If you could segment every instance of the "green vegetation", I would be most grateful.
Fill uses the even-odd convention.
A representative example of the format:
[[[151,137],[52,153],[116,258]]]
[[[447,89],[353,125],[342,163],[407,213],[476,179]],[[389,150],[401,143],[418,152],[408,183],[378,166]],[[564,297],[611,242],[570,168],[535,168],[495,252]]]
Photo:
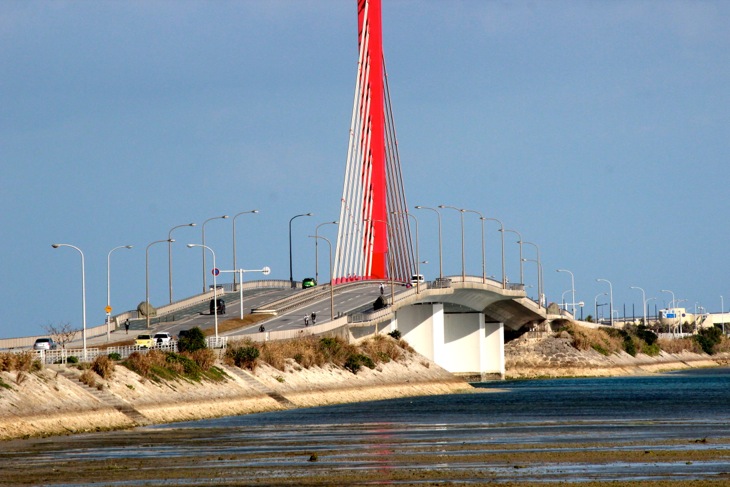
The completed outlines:
[[[181,352],[193,352],[207,348],[205,334],[199,327],[195,327],[183,333],[181,332],[178,342],[178,350]]]
[[[247,339],[237,342],[229,343],[224,359],[228,364],[254,370],[260,361],[284,372],[288,366],[303,368],[322,367],[329,364],[344,368],[356,374],[364,366],[372,369],[378,364],[400,359],[404,355],[404,350],[412,351],[411,347],[405,342],[389,336],[378,335],[357,345],[349,344],[339,337],[305,337],[294,340],[258,343]]]
[[[214,366],[215,358],[214,352],[208,348],[192,352],[183,352],[179,353],[151,350],[146,353],[134,352],[121,364],[129,369],[144,377],[154,381],[186,379],[190,381],[199,382],[204,379],[216,382],[223,381],[226,377],[222,370]]]
[[[559,330],[569,334],[573,340],[573,346],[579,350],[587,350],[592,349],[606,356],[623,351],[634,357],[639,353],[651,356],[657,356],[663,351],[669,353],[691,352],[713,354],[721,352],[730,351],[730,340],[722,336],[720,328],[710,328],[702,330],[691,338],[660,340],[654,332],[644,325],[628,326],[623,329],[604,327],[594,329],[568,324]]]
[[[108,354],[109,359],[115,361],[120,361],[121,359],[121,355],[117,352],[113,352]]]

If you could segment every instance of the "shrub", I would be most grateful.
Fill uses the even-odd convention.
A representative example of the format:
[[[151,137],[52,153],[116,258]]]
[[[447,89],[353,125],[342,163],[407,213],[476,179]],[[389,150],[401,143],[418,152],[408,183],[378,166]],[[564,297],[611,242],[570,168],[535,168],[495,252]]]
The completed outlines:
[[[109,359],[115,361],[119,361],[121,360],[121,356],[120,354],[116,352],[111,352],[113,353],[108,354]]]
[[[79,378],[80,381],[90,387],[94,387],[96,384],[96,375],[89,369],[85,369],[87,370],[84,370]]]
[[[110,379],[113,374],[115,365],[113,361],[109,357],[101,355],[95,358],[91,366],[91,370],[92,370],[101,377],[105,379]]]
[[[387,334],[396,340],[399,340],[401,337],[402,336],[400,331],[396,329]]]
[[[124,363],[125,366],[134,372],[144,377],[148,377],[151,369],[151,363],[146,354],[135,351],[130,355]]]
[[[700,330],[698,334],[693,337],[705,353],[711,355],[715,353],[714,347],[722,341],[722,332],[719,328],[713,327],[711,328],[707,328]]]
[[[653,345],[658,341],[658,336],[654,332],[650,330],[644,325],[641,325],[637,327],[636,333],[637,337],[644,341],[649,346]]]
[[[79,361],[79,359],[75,356],[68,356],[66,360],[68,364],[77,364]]]
[[[345,368],[355,374],[358,372],[363,365],[371,369],[375,369],[375,364],[371,358],[363,354],[352,354],[346,361],[344,365]]]
[[[21,353],[0,353],[0,371],[14,371],[33,372],[41,369],[42,367],[40,362],[32,352],[23,352]]]
[[[193,360],[187,356],[180,354],[168,352],[165,357],[165,365],[170,369],[179,374],[184,375],[194,380],[200,380],[200,376],[202,371],[199,365]]]
[[[205,336],[202,330],[198,326],[186,331],[186,333],[180,336],[178,342],[178,351],[181,352],[196,352],[195,351],[207,348]]]
[[[248,345],[240,347],[228,351],[233,362],[237,367],[244,368],[254,371],[256,367],[258,358],[260,354],[259,349],[252,345]]]

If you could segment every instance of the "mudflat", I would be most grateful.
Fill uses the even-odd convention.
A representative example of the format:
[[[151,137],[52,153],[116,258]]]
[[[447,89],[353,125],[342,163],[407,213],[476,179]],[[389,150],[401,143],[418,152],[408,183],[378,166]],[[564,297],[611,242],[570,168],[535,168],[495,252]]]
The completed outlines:
[[[730,472],[717,473],[710,479],[691,480],[692,472],[705,471],[708,465],[728,462],[730,439],[677,439],[638,443],[626,442],[503,444],[475,443],[390,438],[374,449],[372,439],[357,437],[338,441],[327,435],[309,435],[296,442],[287,434],[278,439],[274,427],[265,443],[258,434],[247,440],[245,434],[226,435],[223,429],[222,428],[146,427],[133,430],[81,435],[59,438],[5,441],[0,457],[1,485],[162,485],[229,486],[238,485],[267,486],[277,485],[324,486],[376,485],[391,482],[406,486],[454,484],[477,485],[530,485],[565,481],[578,482],[582,487],[635,485],[704,486],[730,485]]]

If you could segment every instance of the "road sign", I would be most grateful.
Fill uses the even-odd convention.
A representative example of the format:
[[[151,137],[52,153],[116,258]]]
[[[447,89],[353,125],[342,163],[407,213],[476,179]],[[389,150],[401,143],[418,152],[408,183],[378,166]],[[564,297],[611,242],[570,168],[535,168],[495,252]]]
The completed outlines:
[[[107,313],[111,313],[112,309],[112,307],[110,306],[106,306],[105,308],[105,312]]]
[[[211,271],[214,276],[218,276],[220,274],[220,270],[217,268],[213,268],[212,271]]]

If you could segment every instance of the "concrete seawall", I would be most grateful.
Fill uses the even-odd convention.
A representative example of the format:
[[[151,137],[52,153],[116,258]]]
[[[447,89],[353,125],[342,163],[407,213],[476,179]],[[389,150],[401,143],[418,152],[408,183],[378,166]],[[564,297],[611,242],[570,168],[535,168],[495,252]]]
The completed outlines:
[[[220,383],[177,381],[157,382],[146,379],[121,366],[116,366],[113,378],[109,380],[98,379],[97,387],[89,387],[78,381],[79,370],[56,365],[33,374],[1,372],[0,378],[6,387],[0,387],[0,440],[36,436],[47,436],[128,428],[142,425],[194,420],[294,408],[413,396],[455,393],[473,390],[470,385],[416,354],[409,354],[403,361],[379,364],[374,370],[363,368],[356,375],[346,370],[332,367],[280,371],[265,364],[252,373],[221,365],[228,378]]]

